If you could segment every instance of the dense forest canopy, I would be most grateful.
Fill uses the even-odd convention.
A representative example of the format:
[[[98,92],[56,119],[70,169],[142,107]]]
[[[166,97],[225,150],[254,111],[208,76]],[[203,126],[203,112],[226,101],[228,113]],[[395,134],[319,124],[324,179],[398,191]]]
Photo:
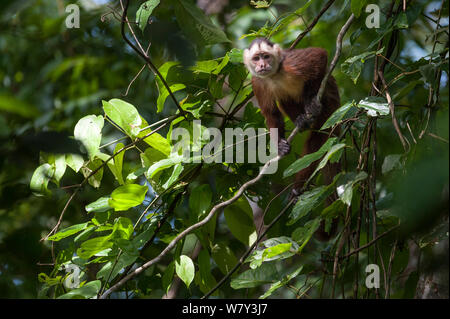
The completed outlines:
[[[128,1],[2,0],[0,4],[0,294],[1,298],[444,298],[448,298],[449,82],[449,2],[444,0],[327,0],[172,0]],[[328,72],[338,83],[341,105],[318,131],[328,135],[326,143],[316,153],[301,154],[309,132],[297,133],[294,124],[286,117],[285,124],[292,152],[278,158],[271,147],[266,124],[252,89],[251,76],[242,62],[243,51],[256,37],[265,37],[285,48],[322,47],[328,52]],[[295,202],[289,196],[295,173],[314,164],[319,164]],[[323,166],[339,162],[340,172],[328,183],[324,177]],[[315,234],[320,227],[329,232],[336,223],[336,232],[328,241],[320,241]],[[269,160],[275,171],[262,175],[268,167]]]

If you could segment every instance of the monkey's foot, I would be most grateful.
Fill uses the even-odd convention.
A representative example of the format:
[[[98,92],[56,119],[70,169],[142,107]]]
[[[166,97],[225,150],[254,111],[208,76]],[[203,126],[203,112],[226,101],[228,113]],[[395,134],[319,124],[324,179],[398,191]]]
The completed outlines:
[[[280,139],[278,145],[278,155],[283,156],[284,156],[290,152],[291,147],[289,143],[288,143],[286,139]]]
[[[314,118],[312,115],[304,114],[299,114],[295,121],[295,125],[298,127],[300,132],[302,132],[306,130],[311,128],[314,122]]]

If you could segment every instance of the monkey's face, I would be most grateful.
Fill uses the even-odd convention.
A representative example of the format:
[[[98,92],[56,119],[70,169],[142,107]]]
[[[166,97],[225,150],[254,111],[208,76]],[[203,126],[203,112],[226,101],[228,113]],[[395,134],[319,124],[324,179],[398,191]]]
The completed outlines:
[[[259,42],[251,45],[249,49],[244,50],[244,62],[250,72],[254,76],[263,78],[272,76],[278,71],[278,67],[280,62],[281,52],[281,48],[276,44],[271,46],[269,43],[263,42]]]

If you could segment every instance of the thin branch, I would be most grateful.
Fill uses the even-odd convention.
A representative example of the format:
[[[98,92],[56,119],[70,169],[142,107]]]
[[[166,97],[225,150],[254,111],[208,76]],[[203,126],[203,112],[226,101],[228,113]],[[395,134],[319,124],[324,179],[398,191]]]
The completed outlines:
[[[129,149],[134,147],[137,143],[143,140],[161,129],[166,126],[168,122],[166,122],[151,132],[142,137],[138,138],[131,143],[123,147],[111,156],[98,167],[94,170],[87,176],[85,178],[81,183],[77,185],[77,188],[66,203],[61,213],[58,221],[54,228],[44,237],[40,241],[47,240],[52,234],[56,233],[61,223],[63,216],[69,205],[75,196],[78,192],[89,179],[89,178],[93,176],[101,169],[112,159],[122,152]],[[178,115],[175,115],[170,118],[174,119],[178,117]]]
[[[393,124],[405,151],[406,153],[409,149],[409,148],[401,131],[397,120],[395,114],[395,106],[388,89],[387,86],[384,76],[383,71],[379,70],[378,74],[381,81],[383,85],[386,97],[387,100],[390,108],[392,119]]]
[[[298,44],[314,27],[317,23],[321,17],[331,6],[334,2],[336,0],[329,0],[314,19],[311,23],[296,39],[291,45],[290,48],[291,49],[295,48]]]
[[[159,255],[139,267],[112,286],[99,297],[102,299],[106,299],[111,293],[115,291],[131,279],[145,270],[158,262],[173,249],[180,240],[193,231],[208,223],[219,210],[233,203],[243,194],[246,189],[259,181],[268,170],[269,166],[279,161],[284,156],[278,155],[267,162],[266,162],[256,177],[248,181],[242,185],[233,197],[214,206],[205,218],[199,222],[188,227],[174,238]],[[321,85],[322,91],[319,90],[317,98],[319,102],[321,101],[325,86],[331,73],[335,66],[340,55],[342,47],[342,40],[345,33],[348,29],[354,18],[353,13],[339,32],[336,44],[337,46],[335,55],[331,64],[322,80]],[[293,139],[300,129],[296,126],[289,136],[286,142],[291,143]],[[292,204],[293,198],[289,204]]]
[[[228,280],[235,271],[239,269],[246,259],[258,244],[260,241],[266,234],[278,221],[284,214],[288,209],[294,202],[295,198],[292,198],[290,201],[283,209],[268,226],[264,231],[258,238],[247,250],[241,257],[236,265],[218,282],[214,288],[213,288],[200,299],[205,299],[212,295],[218,288],[224,284],[226,280]]]
[[[352,251],[341,257],[339,258],[344,259],[345,259],[351,256],[352,255],[357,253],[369,247],[391,232],[399,227],[399,225],[397,225],[378,236],[377,237],[366,244],[362,246],[359,247],[359,248]]]
[[[121,26],[121,31],[122,37],[129,46],[144,59],[151,69],[158,77],[164,85],[179,111],[180,111],[181,115],[185,117],[186,112],[182,109],[178,101],[175,97],[173,93],[168,84],[162,75],[152,62],[150,58],[141,47],[139,42],[137,42],[141,49],[137,48],[127,37],[125,33],[125,21],[128,21],[127,17],[127,13],[129,4],[129,0],[126,0],[123,8],[123,12]],[[130,30],[132,30],[131,26],[129,24]]]
[[[327,85],[328,79],[335,67],[340,56],[342,48],[342,44],[343,38],[346,32],[347,32],[355,17],[353,13],[351,15],[347,21],[341,29],[337,37],[336,44],[336,51],[333,59],[324,78],[323,79],[317,95],[317,100],[320,102],[324,93],[326,85]]]

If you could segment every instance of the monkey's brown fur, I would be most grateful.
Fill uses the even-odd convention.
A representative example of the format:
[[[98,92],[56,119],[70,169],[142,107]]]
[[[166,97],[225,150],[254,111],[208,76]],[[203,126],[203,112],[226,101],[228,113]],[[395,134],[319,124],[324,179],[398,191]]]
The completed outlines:
[[[253,70],[252,84],[254,93],[262,113],[265,118],[268,128],[278,128],[278,142],[285,140],[285,132],[283,114],[289,117],[301,130],[312,129],[305,143],[301,153],[303,155],[315,152],[325,143],[328,138],[327,132],[317,132],[329,117],[340,105],[339,91],[335,79],[330,75],[321,101],[321,105],[317,103],[316,97],[327,68],[327,52],[321,48],[314,48],[283,50],[265,39],[257,39],[250,45],[250,49],[255,45],[268,50],[270,54],[282,54],[279,58],[279,65],[272,65],[273,69],[268,76],[260,76]],[[294,189],[296,194],[302,191],[304,184],[314,171],[319,161],[314,163],[296,174]],[[328,164],[323,170],[324,179],[327,184],[331,183],[339,168],[339,164]],[[330,234],[325,233],[323,221],[316,235],[321,240],[327,240],[336,231],[337,223],[334,219]],[[268,63],[277,64],[278,59],[267,59]],[[245,61],[250,70],[252,61]],[[333,199],[326,200],[331,203]],[[338,129],[333,132],[338,133]]]
[[[262,113],[266,120],[268,128],[278,128],[279,139],[285,136],[283,113],[295,122],[300,114],[306,114],[305,105],[314,101],[326,71],[327,63],[327,52],[320,48],[308,48],[304,49],[284,50],[279,70],[274,76],[267,78],[261,78],[253,76],[252,81],[253,89]],[[322,101],[322,107],[310,129],[318,130],[328,118],[340,105],[339,91],[335,79],[330,75]],[[326,133],[311,132],[302,150],[302,155],[316,152],[328,138]],[[315,169],[316,163],[297,173],[295,187],[299,191]],[[326,179],[330,182],[328,174],[324,174]]]

